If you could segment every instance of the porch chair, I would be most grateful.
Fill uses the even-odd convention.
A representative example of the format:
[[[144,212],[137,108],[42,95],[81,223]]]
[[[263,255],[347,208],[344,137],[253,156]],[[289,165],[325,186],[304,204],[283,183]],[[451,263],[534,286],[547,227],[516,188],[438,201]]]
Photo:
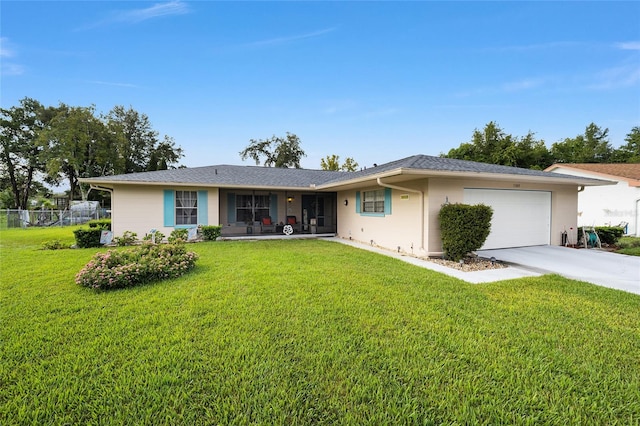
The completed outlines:
[[[297,222],[297,217],[295,216],[287,216],[285,225],[291,225],[295,231],[300,232],[301,230],[300,223]]]
[[[268,232],[275,232],[276,226],[273,222],[271,218],[272,217],[263,217],[260,223],[261,227],[261,233]]]

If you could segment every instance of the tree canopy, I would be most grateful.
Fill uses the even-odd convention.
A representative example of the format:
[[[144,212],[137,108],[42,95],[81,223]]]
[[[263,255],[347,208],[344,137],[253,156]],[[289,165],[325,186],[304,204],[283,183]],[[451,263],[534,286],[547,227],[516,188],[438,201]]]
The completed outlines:
[[[182,151],[168,135],[160,142],[157,132],[151,126],[149,118],[133,109],[116,106],[106,115],[97,115],[94,106],[84,107],[71,106],[62,103],[55,107],[45,107],[39,102],[30,98],[23,98],[17,106],[0,110],[0,184],[1,198],[5,206],[26,209],[29,198],[36,195],[36,191],[44,188],[43,183],[57,185],[67,181],[70,188],[69,198],[87,200],[88,190],[78,182],[82,178],[163,169],[175,166],[183,155]]]
[[[19,105],[6,109],[0,109],[0,180],[4,194],[3,199],[8,206],[26,209],[29,198],[34,195],[35,183],[39,173],[44,171],[45,164],[42,157],[43,147],[36,143],[37,134],[46,126],[49,117],[45,108],[36,100],[29,98],[20,99]]]
[[[321,163],[320,165],[322,170],[335,171],[348,171],[352,172],[357,170],[358,164],[353,158],[349,157],[345,159],[344,163],[340,164],[340,157],[334,154],[332,155],[327,155],[325,158],[321,159]]]
[[[287,132],[285,137],[278,137],[274,135],[270,138],[261,140],[251,139],[249,145],[240,154],[242,160],[249,158],[253,159],[258,166],[262,160],[264,166],[269,167],[292,168],[301,168],[300,163],[302,157],[307,156],[300,146],[301,144],[300,139],[295,134]]]
[[[625,139],[628,143],[616,150],[610,144],[608,138],[608,129],[603,129],[593,123],[587,125],[583,134],[554,143],[549,150],[544,141],[536,139],[534,133],[530,132],[525,137],[518,137],[504,132],[497,123],[490,121],[481,132],[478,128],[474,131],[470,142],[463,143],[457,148],[452,149],[446,154],[441,154],[442,157],[452,158],[533,169],[544,169],[554,163],[592,163],[615,162],[632,162],[640,160],[640,128],[635,126]]]

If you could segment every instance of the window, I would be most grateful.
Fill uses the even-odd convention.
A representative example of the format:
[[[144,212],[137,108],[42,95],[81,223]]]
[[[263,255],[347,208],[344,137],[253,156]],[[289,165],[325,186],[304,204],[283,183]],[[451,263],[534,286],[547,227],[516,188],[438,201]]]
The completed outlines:
[[[356,213],[368,216],[376,216],[383,217],[387,215],[391,215],[392,210],[391,206],[392,198],[392,193],[391,188],[381,188],[381,189],[366,191],[356,191],[356,200],[355,207]]]
[[[362,213],[385,213],[385,193],[383,189],[372,191],[364,191],[362,198]]]
[[[236,195],[236,220],[242,222],[248,223],[253,222],[260,222],[264,218],[270,216],[270,199],[269,195],[240,195]]]
[[[198,211],[197,198],[198,200],[197,191],[175,191],[175,221],[176,225],[197,225]]]

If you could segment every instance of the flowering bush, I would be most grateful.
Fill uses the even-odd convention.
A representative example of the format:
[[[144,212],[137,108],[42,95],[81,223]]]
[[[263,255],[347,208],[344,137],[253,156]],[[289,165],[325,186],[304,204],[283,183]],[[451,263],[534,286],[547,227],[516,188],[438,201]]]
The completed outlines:
[[[145,283],[171,278],[179,277],[194,267],[198,256],[195,252],[187,252],[184,244],[169,244],[161,245],[145,244],[134,249],[124,250],[110,250],[105,253],[98,253],[93,258],[76,276],[76,284],[97,289],[105,289],[129,287]]]
[[[143,241],[149,241],[147,242],[155,241],[156,244],[160,244],[164,240],[165,236],[162,232],[158,231],[154,232],[156,233],[151,233],[147,234],[143,237]]]
[[[119,246],[124,246],[133,245],[136,241],[137,237],[137,233],[129,231],[125,231],[121,237],[116,237],[113,239],[115,243]]]
[[[188,229],[184,228],[178,228],[180,229],[175,229],[173,230],[168,238],[168,242],[170,243],[174,243],[182,241],[182,242],[187,241],[188,237]]]

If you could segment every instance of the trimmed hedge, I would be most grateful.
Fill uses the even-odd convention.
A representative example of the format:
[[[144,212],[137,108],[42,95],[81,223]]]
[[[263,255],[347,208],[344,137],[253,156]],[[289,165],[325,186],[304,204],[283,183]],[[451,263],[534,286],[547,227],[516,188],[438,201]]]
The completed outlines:
[[[615,245],[618,241],[624,234],[624,228],[620,227],[596,226],[595,230],[602,244]],[[578,241],[582,241],[583,233],[583,227],[578,227]]]
[[[220,237],[221,233],[222,226],[206,225],[201,227],[201,229],[202,235],[204,240],[209,241],[214,241],[218,239]]]
[[[102,229],[95,227],[97,228],[83,229],[78,229],[73,231],[75,236],[76,244],[77,248],[84,248],[99,247],[102,245],[100,241]]]
[[[600,239],[601,243],[605,244],[612,245],[616,244],[620,238],[624,235],[624,228],[620,227],[608,227],[602,226],[604,227],[596,227],[595,229]]]
[[[91,228],[97,228],[105,230],[111,230],[111,219],[95,219],[87,222],[87,225]]]
[[[442,206],[439,215],[440,227],[443,249],[447,258],[454,261],[460,261],[470,252],[480,249],[486,240],[490,232],[493,209],[489,206],[481,204],[477,205],[457,204],[446,204]]]

